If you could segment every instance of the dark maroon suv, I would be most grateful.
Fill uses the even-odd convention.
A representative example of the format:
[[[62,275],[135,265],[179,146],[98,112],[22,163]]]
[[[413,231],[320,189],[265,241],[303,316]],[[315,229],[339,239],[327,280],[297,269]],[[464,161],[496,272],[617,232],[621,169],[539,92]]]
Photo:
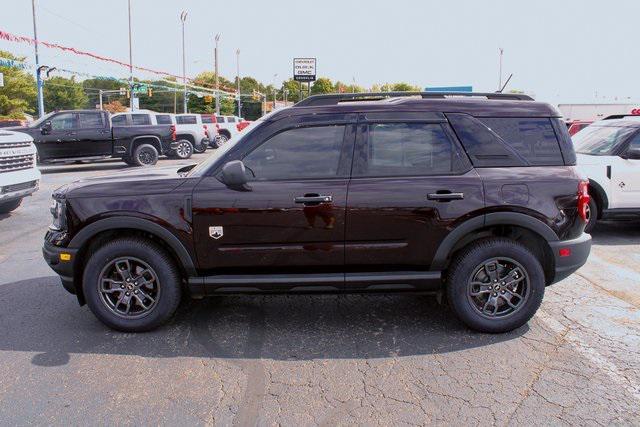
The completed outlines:
[[[62,285],[109,327],[125,331],[152,330],[171,317],[182,298],[245,292],[431,292],[445,296],[454,312],[468,327],[485,332],[505,332],[525,324],[539,308],[546,286],[567,277],[585,263],[590,250],[590,236],[584,232],[588,196],[586,179],[577,172],[575,153],[566,128],[555,108],[522,95],[500,94],[387,93],[314,96],[260,119],[198,166],[147,169],[72,183],[53,192],[53,222],[46,234],[43,252],[48,264],[62,277]]]

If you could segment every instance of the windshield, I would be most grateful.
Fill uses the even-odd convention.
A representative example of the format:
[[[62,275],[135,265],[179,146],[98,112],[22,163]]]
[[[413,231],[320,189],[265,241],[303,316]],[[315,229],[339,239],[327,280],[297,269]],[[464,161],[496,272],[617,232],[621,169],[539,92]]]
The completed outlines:
[[[239,136],[233,138],[223,145],[215,150],[207,159],[197,165],[189,174],[189,176],[199,176],[209,169],[209,167],[219,160],[223,156],[232,148],[243,141],[258,125],[263,123],[268,116],[265,116],[253,122],[243,130]]]
[[[575,147],[576,152],[584,154],[595,155],[612,155],[614,149],[630,135],[638,129],[634,127],[597,126],[591,125],[578,132],[572,137]]]
[[[47,120],[54,114],[55,114],[55,111],[47,114],[37,120],[33,122],[28,126],[31,128],[36,128],[40,127],[43,122]]]

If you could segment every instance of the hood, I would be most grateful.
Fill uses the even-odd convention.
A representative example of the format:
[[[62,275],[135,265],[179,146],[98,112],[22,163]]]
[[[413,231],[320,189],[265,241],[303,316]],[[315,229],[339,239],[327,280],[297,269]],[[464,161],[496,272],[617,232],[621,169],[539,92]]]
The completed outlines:
[[[122,196],[159,194],[168,193],[180,186],[186,180],[186,173],[179,172],[185,166],[173,166],[153,168],[136,168],[110,175],[105,175],[78,180],[59,188],[54,191],[54,197],[79,198],[86,197]]]

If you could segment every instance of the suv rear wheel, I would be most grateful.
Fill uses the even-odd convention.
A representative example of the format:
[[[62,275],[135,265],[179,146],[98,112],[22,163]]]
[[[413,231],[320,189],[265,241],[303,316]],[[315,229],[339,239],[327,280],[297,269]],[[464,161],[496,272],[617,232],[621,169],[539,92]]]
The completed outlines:
[[[194,148],[190,141],[185,139],[178,141],[177,146],[174,152],[172,152],[172,156],[181,159],[189,159],[192,155],[194,151]]]
[[[181,297],[180,276],[174,262],[166,252],[153,242],[136,238],[124,238],[111,241],[89,254],[83,276],[83,291],[87,304],[96,317],[105,324],[114,329],[127,332],[140,332],[154,329],[168,320],[178,307]]]
[[[541,304],[545,288],[545,280],[542,266],[533,253],[520,243],[504,238],[489,238],[471,244],[460,252],[452,261],[447,282],[447,296],[454,312],[468,327],[477,331],[494,333],[507,332],[522,326],[531,319]]]
[[[589,234],[594,228],[597,222],[598,212],[598,206],[595,198],[591,195],[589,202],[587,212],[587,223],[584,231]]]

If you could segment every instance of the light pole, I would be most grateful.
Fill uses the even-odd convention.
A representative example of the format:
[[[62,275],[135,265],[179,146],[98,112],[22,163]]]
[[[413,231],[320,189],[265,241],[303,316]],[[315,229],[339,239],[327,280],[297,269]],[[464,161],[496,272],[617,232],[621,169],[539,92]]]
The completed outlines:
[[[498,90],[499,92],[502,88],[502,70],[503,54],[504,50],[503,48],[499,48],[499,79]]]
[[[37,34],[36,15],[35,0],[32,0],[32,8],[33,22],[35,54],[36,81],[37,85],[37,96],[38,112],[40,118],[44,115],[43,85],[43,83],[40,77],[39,55],[38,52],[38,39]]]
[[[133,75],[132,52],[132,38],[131,15],[131,0],[128,0],[128,24],[129,46],[129,59],[130,77],[129,81],[130,91],[130,110],[133,111],[135,106],[134,101],[135,95],[133,89]]]
[[[220,38],[220,33],[216,34],[214,39],[215,41],[214,55],[215,89],[215,110],[217,115],[221,114],[220,113],[219,91],[218,64],[218,45]]]
[[[185,43],[185,23],[187,16],[187,12],[183,10],[180,15],[180,20],[182,24],[182,48],[183,82],[184,87],[183,96],[183,112],[187,114],[187,91],[186,68]]]
[[[238,117],[242,117],[241,112],[241,97],[240,76],[240,67],[239,60],[240,54],[240,50],[239,47],[236,51],[237,63],[237,97]]]

